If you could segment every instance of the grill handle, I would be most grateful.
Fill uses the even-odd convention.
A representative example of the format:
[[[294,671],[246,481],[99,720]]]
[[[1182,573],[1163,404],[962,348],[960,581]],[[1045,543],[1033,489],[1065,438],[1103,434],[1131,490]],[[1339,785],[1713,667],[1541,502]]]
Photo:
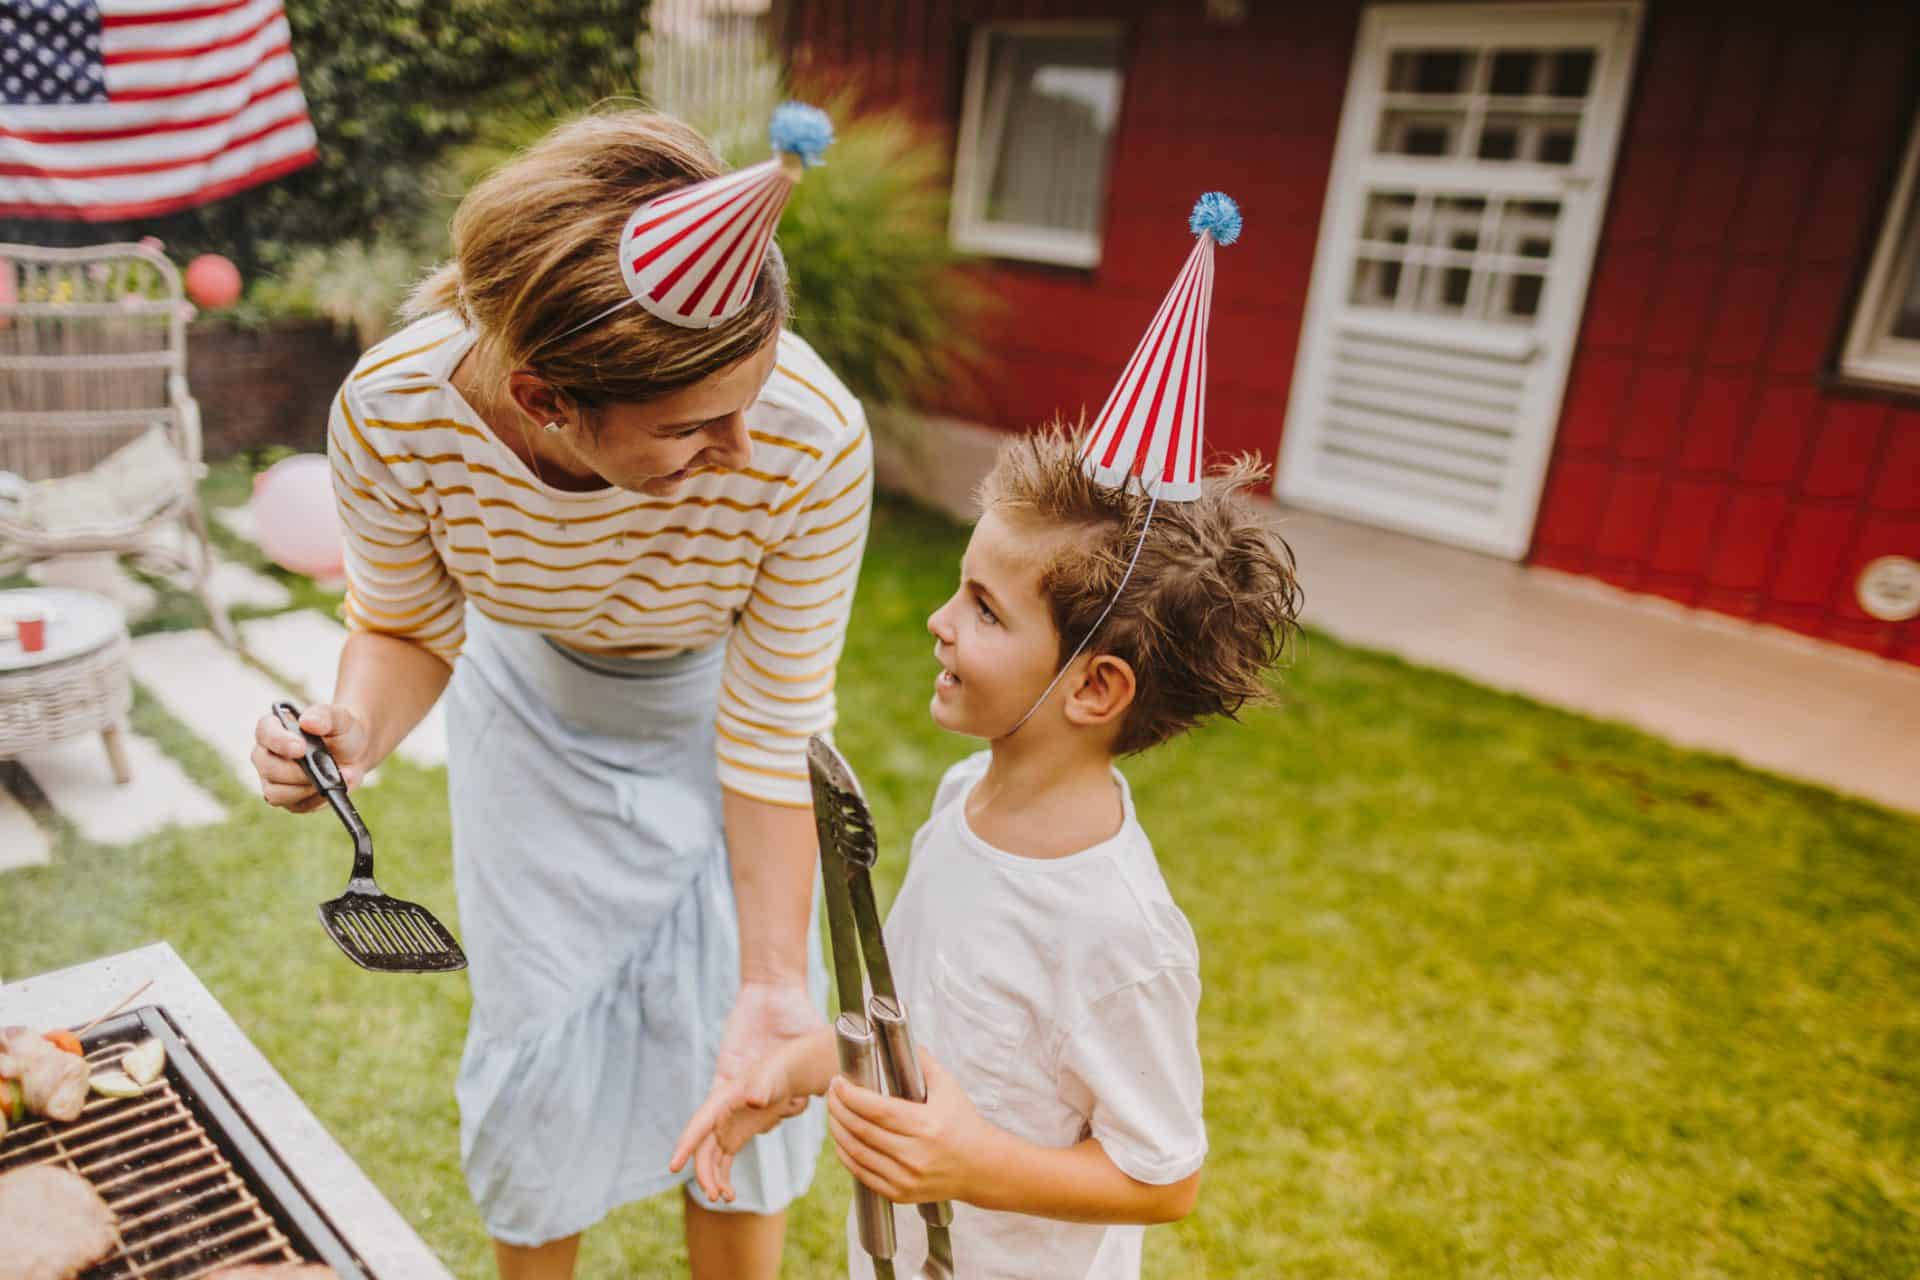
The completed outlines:
[[[878,1092],[880,1087],[873,1033],[858,1014],[843,1012],[835,1020],[836,1043],[841,1072],[855,1083]],[[891,1261],[896,1251],[895,1227],[891,1203],[856,1179],[854,1188],[856,1226],[862,1249],[876,1260]]]
[[[289,701],[281,700],[272,704],[272,711],[283,726],[301,735],[308,747],[300,762],[310,779],[325,798],[353,839],[355,854],[349,891],[360,888],[357,882],[368,881],[365,891],[372,892],[373,854],[370,831],[347,795],[347,788],[336,762],[322,739],[299,727],[299,710]]]

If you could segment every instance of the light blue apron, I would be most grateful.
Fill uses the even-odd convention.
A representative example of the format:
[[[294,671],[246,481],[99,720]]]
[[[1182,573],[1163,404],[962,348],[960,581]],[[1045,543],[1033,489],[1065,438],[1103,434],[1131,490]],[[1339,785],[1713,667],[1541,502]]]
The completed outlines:
[[[688,1182],[666,1168],[675,1139],[709,1087],[717,1044],[738,983],[738,928],[722,825],[714,721],[726,645],[659,659],[609,660],[562,649],[534,631],[503,625],[469,609],[465,646],[446,695],[453,844],[462,941],[469,956],[473,1009],[457,1085],[463,1166],[490,1235],[509,1244],[534,1245],[580,1232],[620,1205]],[[774,1213],[806,1192],[826,1131],[819,1103],[753,1143],[735,1160],[733,1210]],[[816,1006],[825,1011],[825,978],[815,930],[808,978]]]

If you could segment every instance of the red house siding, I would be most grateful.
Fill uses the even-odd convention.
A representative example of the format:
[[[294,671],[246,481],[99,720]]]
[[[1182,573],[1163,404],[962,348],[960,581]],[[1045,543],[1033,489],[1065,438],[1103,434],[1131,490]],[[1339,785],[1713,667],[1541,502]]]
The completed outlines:
[[[993,375],[945,409],[1008,429],[1036,425],[1058,413],[1097,412],[1192,246],[1184,222],[1199,193],[1227,189],[1243,208],[1249,233],[1219,259],[1211,336],[1208,438],[1213,448],[1276,455],[1358,14],[1355,3],[1304,14],[1257,3],[1244,26],[1202,21],[1200,0],[1166,0],[1145,4],[1059,0],[990,3],[985,0],[791,0],[788,37],[798,79],[836,87],[851,78],[876,100],[905,103],[924,119],[950,129],[958,123],[969,35],[979,23],[1010,20],[1123,20],[1129,26],[1126,77],[1106,200],[1102,264],[1087,271],[1008,262],[985,267],[1009,311],[992,338]],[[1275,76],[1274,50],[1287,49],[1288,75]]]
[[[1647,8],[1629,114],[1533,543],[1534,562],[1920,663],[1920,622],[1877,623],[1859,610],[1852,593],[1861,565],[1882,554],[1920,555],[1920,408],[1826,386],[1830,358],[1885,205],[1889,176],[1912,117],[1917,15],[1906,5],[1871,2],[1855,9],[1731,0],[1654,0]],[[1100,403],[1187,251],[1180,225],[1194,194],[1222,186],[1243,204],[1249,233],[1222,258],[1216,291],[1208,433],[1214,448],[1276,453],[1361,4],[1335,0],[1305,9],[1254,4],[1244,24],[1209,23],[1201,2],[789,0],[791,52],[800,77],[858,84],[949,129],[958,119],[968,35],[982,21],[1125,19],[1130,40],[1098,268],[1084,272],[1002,261],[983,267],[1018,319],[994,335],[995,374],[951,409],[1011,429]]]
[[[1881,554],[1920,554],[1920,409],[1826,386],[1830,354],[1847,321],[1856,279],[1883,217],[1890,171],[1912,122],[1914,50],[1920,26],[1909,6],[1875,5],[1852,11],[1793,5],[1721,7],[1656,2],[1648,10],[1638,73],[1534,544],[1534,562],[1920,663],[1920,622],[1879,623],[1858,610],[1853,587],[1863,564]]]

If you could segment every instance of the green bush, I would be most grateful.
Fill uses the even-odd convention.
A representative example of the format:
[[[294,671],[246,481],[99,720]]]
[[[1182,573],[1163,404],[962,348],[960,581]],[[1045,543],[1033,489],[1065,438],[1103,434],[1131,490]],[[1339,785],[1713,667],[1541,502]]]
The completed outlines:
[[[847,103],[833,103],[838,136],[823,166],[811,170],[795,191],[781,224],[778,239],[790,265],[795,327],[863,400],[881,404],[906,403],[915,392],[962,374],[976,352],[973,335],[990,299],[974,278],[960,271],[947,234],[946,146],[941,138],[895,110],[853,114]],[[472,141],[451,150],[421,183],[416,217],[392,223],[382,234],[298,253],[277,276],[256,284],[248,301],[266,313],[322,314],[367,344],[384,334],[411,285],[448,253],[447,224],[461,191],[549,128],[552,122],[521,113],[496,118]],[[731,160],[739,165],[766,158],[765,112],[756,131],[729,125]]]
[[[967,374],[982,353],[976,337],[995,300],[978,278],[963,271],[948,234],[950,140],[898,107],[864,107],[856,88],[842,88],[833,95],[809,95],[833,120],[837,136],[822,165],[809,171],[792,196],[778,233],[791,273],[794,327],[858,395],[870,404],[905,405],[920,392]],[[658,104],[700,128],[735,166],[767,158],[767,120],[788,91],[770,54],[764,51],[753,73],[722,81],[746,86],[729,96],[675,98],[657,93]]]
[[[530,106],[502,109],[477,125],[470,139],[451,148],[415,179],[407,215],[390,218],[378,231],[329,244],[300,248],[249,286],[244,302],[226,314],[239,325],[262,325],[287,316],[328,318],[337,330],[369,347],[397,325],[399,308],[414,284],[450,253],[449,223],[463,193],[475,182],[552,127],[553,119]]]
[[[962,271],[948,235],[948,150],[943,138],[897,109],[853,113],[845,100],[828,106],[839,132],[823,166],[810,171],[795,191],[778,233],[791,273],[795,328],[864,401],[904,405],[918,392],[963,374],[980,354],[975,337],[992,299],[978,279]]]
[[[406,293],[448,250],[448,224],[461,192],[561,119],[606,98],[639,96],[644,0],[410,0],[369,6],[364,0],[287,0],[302,78],[321,143],[321,162],[287,179],[184,214],[125,227],[36,224],[19,238],[56,243],[160,235],[177,261],[208,250],[232,256],[251,283],[245,301],[225,318],[255,325],[286,315],[322,315],[368,344],[388,330]],[[796,327],[865,401],[893,405],[965,368],[989,294],[960,269],[947,235],[948,141],[898,110],[859,111],[848,95],[825,105],[840,134],[825,163],[799,185],[779,232],[792,272]],[[746,53],[750,65],[704,66],[708,47],[662,44],[653,51],[674,72],[655,85],[658,105],[703,129],[735,165],[766,158],[766,120],[783,94],[779,64],[764,48]]]
[[[906,405],[920,393],[969,374],[983,354],[977,339],[996,301],[978,277],[966,272],[948,234],[951,140],[899,108],[866,106],[856,84],[789,86],[774,53],[763,40],[724,51],[725,67],[702,67],[701,50],[655,35],[651,53],[675,75],[650,75],[651,101],[699,128],[734,166],[755,163],[767,158],[767,125],[775,105],[791,95],[819,104],[834,122],[837,137],[824,159],[797,187],[781,222],[778,239],[790,267],[794,327],[868,405]],[[875,421],[902,426],[905,420],[888,414]]]

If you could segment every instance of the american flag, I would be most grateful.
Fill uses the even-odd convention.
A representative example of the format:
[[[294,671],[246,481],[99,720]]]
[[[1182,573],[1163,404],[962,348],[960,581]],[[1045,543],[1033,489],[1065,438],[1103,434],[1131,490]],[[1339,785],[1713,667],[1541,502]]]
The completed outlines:
[[[207,202],[291,172],[315,160],[315,135],[300,88],[281,0],[0,0],[0,216],[115,221],[153,216]]]

